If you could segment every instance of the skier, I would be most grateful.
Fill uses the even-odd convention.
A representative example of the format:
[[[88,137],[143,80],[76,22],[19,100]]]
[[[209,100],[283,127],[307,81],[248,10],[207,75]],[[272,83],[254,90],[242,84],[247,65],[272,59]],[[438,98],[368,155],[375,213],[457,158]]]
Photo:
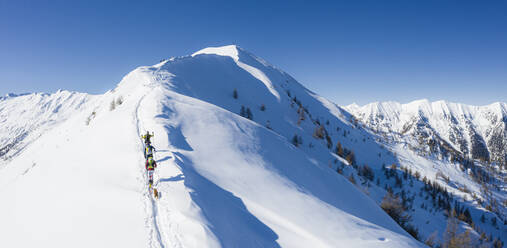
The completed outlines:
[[[151,144],[151,140],[150,142],[151,137],[155,136],[154,135],[149,133],[149,130],[148,132],[147,130],[145,135],[142,135],[142,139],[143,139],[146,145],[147,145]]]
[[[149,157],[153,157],[153,153],[157,150],[150,144],[146,144],[145,147],[144,151],[144,155],[145,159],[148,159]]]
[[[153,184],[153,177],[154,171],[157,166],[156,162],[155,161],[151,155],[146,161],[145,167],[146,167],[148,178],[149,183],[149,187],[151,188]]]

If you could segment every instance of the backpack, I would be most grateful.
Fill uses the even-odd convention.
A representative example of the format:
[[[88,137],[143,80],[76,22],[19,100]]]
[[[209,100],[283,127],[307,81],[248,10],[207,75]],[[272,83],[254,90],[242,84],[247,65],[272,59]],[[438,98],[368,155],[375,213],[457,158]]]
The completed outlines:
[[[151,159],[148,159],[147,164],[147,168],[148,170],[153,169],[154,169],[155,161],[154,162],[153,158],[149,158]]]
[[[153,146],[149,145],[145,148],[147,149],[145,151],[146,157],[153,156]]]

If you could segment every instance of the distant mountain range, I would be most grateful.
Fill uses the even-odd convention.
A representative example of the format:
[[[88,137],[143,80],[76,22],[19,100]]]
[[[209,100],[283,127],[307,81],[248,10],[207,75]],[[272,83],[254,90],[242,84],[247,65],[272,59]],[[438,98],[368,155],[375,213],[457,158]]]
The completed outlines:
[[[369,128],[375,131],[386,135],[395,140],[409,139],[416,145],[412,148],[424,153],[439,152],[454,159],[460,158],[477,159],[495,162],[502,166],[507,166],[507,104],[499,102],[484,106],[474,106],[443,101],[430,102],[426,100],[420,100],[405,104],[390,102],[372,103],[364,106],[350,105],[345,108],[352,113]]]

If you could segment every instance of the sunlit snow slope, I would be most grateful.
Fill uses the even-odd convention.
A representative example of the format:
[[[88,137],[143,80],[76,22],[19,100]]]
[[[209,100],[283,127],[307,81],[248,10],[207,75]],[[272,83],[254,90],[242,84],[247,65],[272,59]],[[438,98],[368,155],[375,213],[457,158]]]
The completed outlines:
[[[67,119],[73,114],[81,109],[86,103],[95,97],[88,94],[64,91],[61,90],[53,94],[40,93],[19,95],[11,94],[5,97],[0,97],[0,124],[1,128],[0,135],[0,167],[5,164],[5,161],[19,153],[29,144],[45,132],[56,125]]]
[[[316,120],[331,120],[334,129],[342,131],[354,129],[348,121],[349,115],[338,107],[306,89],[289,76],[236,46],[205,49],[190,56],[170,59],[154,66],[138,68],[127,75],[116,89],[89,101],[66,120],[53,127],[8,161],[0,171],[0,219],[1,247],[386,247],[422,247],[378,207],[376,203],[342,176],[329,167],[332,160],[342,160],[328,150],[324,141],[312,140]],[[154,143],[158,165],[156,177],[161,195],[160,200],[153,200],[147,193],[140,134],[147,130],[155,132]],[[293,101],[289,95],[296,95],[313,114],[312,120],[307,119],[299,124]],[[302,137],[306,146],[296,147],[290,142],[294,133]],[[242,106],[252,110],[253,121],[238,115]],[[375,159],[365,151],[357,151],[362,160]],[[370,150],[380,149],[372,140],[363,144]],[[233,98],[234,88],[238,93],[238,99]],[[361,134],[354,132],[352,138]]]

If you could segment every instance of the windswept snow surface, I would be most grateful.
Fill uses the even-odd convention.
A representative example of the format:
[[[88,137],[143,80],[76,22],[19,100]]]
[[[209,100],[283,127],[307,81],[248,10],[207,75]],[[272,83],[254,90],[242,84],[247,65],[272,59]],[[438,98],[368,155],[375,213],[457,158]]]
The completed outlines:
[[[243,60],[248,60],[244,62],[259,63],[263,63],[263,61],[259,59],[248,53],[242,49],[234,45],[222,47],[216,47],[206,48],[195,53],[192,56],[203,54],[212,54],[231,57],[237,65],[239,67],[243,69],[249,73],[254,77],[263,83],[273,96],[275,96],[279,101],[280,97],[279,92],[274,88],[273,84],[269,78],[264,72],[255,67],[250,65],[243,62]]]
[[[192,56],[172,59],[151,67],[140,67],[127,75],[116,89],[88,102],[61,124],[44,133],[0,170],[0,221],[0,247],[336,247],[423,247],[381,210],[373,200],[331,168],[330,161],[341,160],[332,154],[321,141],[313,141],[313,148],[307,148],[315,125],[308,120],[298,125],[292,100],[287,95],[289,91],[311,109],[315,118],[330,119],[343,130],[352,129],[346,119],[350,117],[337,106],[311,93],[286,74],[234,46],[206,49]],[[147,130],[155,132],[154,143],[158,165],[156,177],[161,199],[155,200],[147,194],[140,135]],[[236,115],[242,105],[252,109],[255,122]],[[295,147],[289,141],[295,132],[304,138],[306,146]],[[111,102],[121,97],[124,102],[111,110]],[[378,149],[372,140],[364,144],[373,150]],[[237,100],[231,96],[235,88],[240,93]],[[259,110],[260,104],[265,104],[266,110]],[[263,126],[269,120],[271,130]],[[360,137],[353,133],[350,137]]]
[[[36,139],[42,134],[69,118],[75,112],[81,110],[86,103],[95,97],[87,94],[59,90],[53,94],[39,93],[29,94],[27,93],[18,95],[14,94],[9,94],[5,97],[0,97],[0,125],[2,130],[0,132],[0,167],[20,152],[31,142]]]
[[[138,146],[139,140],[135,128],[132,110],[136,105],[137,92],[131,91],[130,101],[126,101],[115,111],[109,111],[109,102],[105,101],[101,104],[86,106],[84,111],[78,111],[68,120],[43,134],[3,168],[0,172],[0,231],[1,235],[0,247],[147,247],[146,222],[146,212],[143,206],[143,183],[140,165],[142,161]],[[97,111],[97,117],[86,127],[85,121],[92,111]],[[112,97],[107,93],[103,99]]]

